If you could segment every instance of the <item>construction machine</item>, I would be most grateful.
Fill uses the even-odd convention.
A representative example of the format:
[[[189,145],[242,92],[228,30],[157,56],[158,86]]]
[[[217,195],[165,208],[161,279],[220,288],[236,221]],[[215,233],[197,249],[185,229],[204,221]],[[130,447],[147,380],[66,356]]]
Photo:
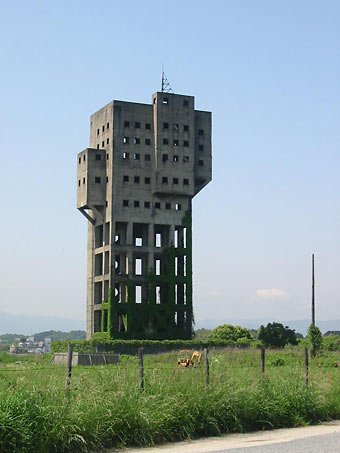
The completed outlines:
[[[197,351],[195,351],[191,354],[191,352],[192,351],[185,350],[181,350],[183,351],[179,351],[178,366],[183,367],[193,367],[195,362],[195,358],[197,358],[197,363],[196,367],[200,365],[201,359],[201,355],[202,354]],[[191,355],[191,357],[190,358],[190,353]]]

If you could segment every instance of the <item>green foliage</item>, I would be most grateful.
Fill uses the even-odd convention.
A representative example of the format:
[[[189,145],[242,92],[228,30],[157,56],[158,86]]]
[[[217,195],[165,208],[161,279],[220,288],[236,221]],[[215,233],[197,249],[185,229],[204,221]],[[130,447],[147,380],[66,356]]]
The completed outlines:
[[[312,350],[312,354],[316,356],[317,351],[320,350],[322,343],[322,335],[320,329],[316,326],[312,324],[309,327],[307,337],[310,343]]]
[[[218,347],[237,346],[236,342],[225,340],[140,340],[111,340],[107,337],[97,336],[91,340],[77,341],[71,341],[74,345],[74,351],[86,353],[95,352],[116,352],[122,354],[136,354],[139,347],[143,347],[145,353],[159,353],[182,349],[202,349],[208,347]],[[52,342],[51,349],[51,353],[62,352],[67,352],[68,342],[59,341],[57,342]]]
[[[340,336],[334,335],[324,336],[322,339],[322,349],[329,351],[340,351]]]
[[[212,331],[211,329],[210,329],[201,328],[194,331],[194,339],[197,340],[207,340],[209,337]]]
[[[11,344],[18,343],[19,340],[17,340],[23,337],[23,335],[21,334],[3,334],[1,335],[0,336],[0,343],[4,344]]]
[[[274,357],[269,360],[268,361],[268,365],[271,366],[281,366],[285,365],[285,362],[283,358],[279,356],[275,356],[277,357]]]
[[[284,327],[281,323],[272,322],[274,323],[268,323],[265,328],[262,324],[259,331],[258,339],[262,342],[265,347],[274,347],[281,348],[288,344],[295,345],[298,343],[297,340],[295,330],[291,329],[287,326]]]
[[[253,338],[248,329],[238,326],[234,326],[230,324],[226,324],[219,326],[213,330],[209,338],[213,340],[223,340],[236,342],[240,339],[252,340]]]
[[[141,393],[138,388],[138,361],[136,356],[122,356],[120,366],[73,367],[70,391],[65,399],[65,367],[22,366],[22,371],[2,372],[0,382],[0,451],[8,453],[50,453],[85,452],[132,446],[149,446],[161,443],[229,433],[299,426],[340,417],[340,383],[337,369],[323,366],[319,358],[311,363],[310,384],[308,390],[304,383],[303,353],[296,347],[295,352],[283,350],[279,355],[274,351],[267,351],[268,364],[265,375],[261,375],[259,363],[259,351],[230,348],[211,353],[209,389],[205,388],[204,367],[185,369],[177,368],[177,352],[144,356],[145,389]],[[334,363],[340,357],[339,353],[328,353]],[[278,373],[279,357],[285,362]]]

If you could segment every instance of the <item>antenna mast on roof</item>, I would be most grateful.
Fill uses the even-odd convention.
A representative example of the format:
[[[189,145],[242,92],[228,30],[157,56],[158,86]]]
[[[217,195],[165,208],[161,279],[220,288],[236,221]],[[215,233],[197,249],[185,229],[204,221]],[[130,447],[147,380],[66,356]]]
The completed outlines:
[[[174,93],[173,92],[172,88],[165,74],[163,64],[162,67],[162,80],[161,91],[164,92],[168,93],[170,92]]]

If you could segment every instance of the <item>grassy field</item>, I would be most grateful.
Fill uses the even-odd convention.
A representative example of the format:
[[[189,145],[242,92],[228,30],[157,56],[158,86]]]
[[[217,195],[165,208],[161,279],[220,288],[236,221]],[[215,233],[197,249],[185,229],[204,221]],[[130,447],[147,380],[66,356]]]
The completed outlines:
[[[177,368],[177,353],[144,356],[145,374],[145,391],[138,390],[138,368],[137,357],[122,356],[120,366],[92,367],[78,367],[73,369],[70,391],[65,395],[65,367],[52,367],[49,357],[28,358],[0,355],[0,452],[62,452],[99,451],[105,448],[137,445],[144,446],[164,442],[216,435],[224,433],[297,426],[340,417],[340,368],[334,366],[340,362],[340,352],[327,352],[311,362],[309,388],[305,387],[303,350],[295,349],[280,351],[267,351],[265,377],[260,374],[260,352],[256,350],[227,349],[212,352],[210,362],[210,386],[206,389],[204,366],[189,369]]]

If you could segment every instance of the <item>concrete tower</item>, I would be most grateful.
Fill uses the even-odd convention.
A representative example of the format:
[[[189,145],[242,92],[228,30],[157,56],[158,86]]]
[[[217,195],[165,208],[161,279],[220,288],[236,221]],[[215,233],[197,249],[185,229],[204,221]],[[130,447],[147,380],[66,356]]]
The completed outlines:
[[[78,154],[77,170],[77,207],[88,220],[87,279],[87,339],[101,332],[111,338],[191,339],[193,318],[192,297],[192,253],[191,200],[211,179],[211,112],[194,110],[194,97],[160,92],[153,94],[151,105],[119,101],[113,101],[91,116],[90,137],[90,147]]]

